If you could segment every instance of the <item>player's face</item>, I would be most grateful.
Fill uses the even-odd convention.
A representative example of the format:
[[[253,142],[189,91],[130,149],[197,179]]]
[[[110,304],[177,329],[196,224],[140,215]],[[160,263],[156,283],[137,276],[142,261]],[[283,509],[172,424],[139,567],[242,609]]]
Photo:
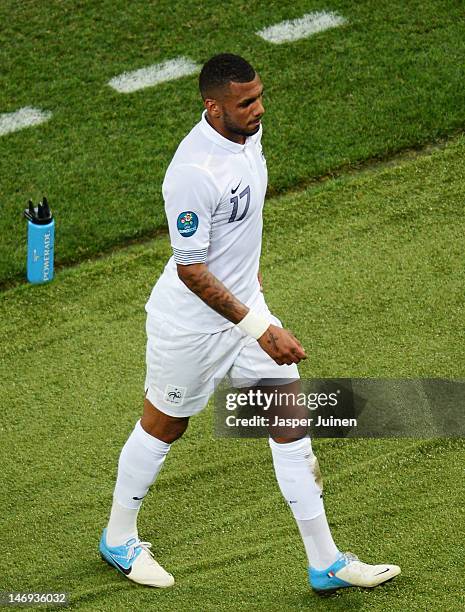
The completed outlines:
[[[226,137],[237,142],[243,142],[247,136],[251,136],[259,130],[261,119],[265,111],[263,104],[263,85],[257,73],[252,81],[246,83],[230,82],[228,86],[216,100],[206,101],[207,108],[215,120],[215,127]]]
[[[250,136],[254,134],[259,130],[261,118],[264,113],[263,98],[263,87],[260,78],[257,74],[252,82],[244,83],[231,82],[222,103],[223,117],[223,122],[226,129],[235,134],[246,136]]]

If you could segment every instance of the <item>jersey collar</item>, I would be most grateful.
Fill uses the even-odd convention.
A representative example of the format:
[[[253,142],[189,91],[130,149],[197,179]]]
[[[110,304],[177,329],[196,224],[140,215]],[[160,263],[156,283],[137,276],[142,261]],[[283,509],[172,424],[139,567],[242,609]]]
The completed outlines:
[[[204,109],[200,123],[200,128],[204,135],[210,140],[214,142],[218,145],[234,153],[238,153],[244,150],[245,144],[243,145],[234,142],[228,139],[223,136],[212,127],[207,121],[206,116],[207,111]]]

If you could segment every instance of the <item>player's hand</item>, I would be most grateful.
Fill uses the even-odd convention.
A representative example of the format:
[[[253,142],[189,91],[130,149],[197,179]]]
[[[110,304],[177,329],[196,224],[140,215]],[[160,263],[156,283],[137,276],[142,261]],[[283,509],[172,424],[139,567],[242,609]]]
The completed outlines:
[[[266,332],[257,340],[260,346],[278,365],[298,363],[302,360],[307,358],[305,351],[299,341],[295,338],[291,332],[275,325],[270,325]]]
[[[263,292],[263,281],[261,272],[259,271],[257,275],[260,288],[260,291]]]

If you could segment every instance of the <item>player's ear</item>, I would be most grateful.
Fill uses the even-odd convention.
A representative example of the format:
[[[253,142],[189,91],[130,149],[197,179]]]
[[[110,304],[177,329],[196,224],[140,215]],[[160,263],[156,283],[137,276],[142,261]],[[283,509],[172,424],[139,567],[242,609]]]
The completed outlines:
[[[204,100],[204,105],[209,115],[215,118],[219,118],[222,114],[222,110],[220,105],[217,100],[208,98]]]

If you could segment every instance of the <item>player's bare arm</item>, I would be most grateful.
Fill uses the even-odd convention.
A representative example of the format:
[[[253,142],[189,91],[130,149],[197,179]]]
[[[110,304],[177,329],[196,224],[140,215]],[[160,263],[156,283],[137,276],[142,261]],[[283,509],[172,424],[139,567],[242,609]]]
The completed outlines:
[[[217,312],[235,324],[240,323],[250,309],[237,299],[209,270],[206,264],[199,263],[197,264],[183,265],[177,264],[178,275],[184,284],[209,306]],[[299,342],[289,331],[271,324],[258,341],[262,349],[280,365],[286,364],[297,363],[306,358],[305,351]]]
[[[210,272],[206,264],[198,263],[199,264],[182,265],[177,263],[177,269],[180,280],[192,291],[209,306],[227,319],[235,324],[239,323],[245,316],[249,309],[236,298],[224,285],[217,277]]]

